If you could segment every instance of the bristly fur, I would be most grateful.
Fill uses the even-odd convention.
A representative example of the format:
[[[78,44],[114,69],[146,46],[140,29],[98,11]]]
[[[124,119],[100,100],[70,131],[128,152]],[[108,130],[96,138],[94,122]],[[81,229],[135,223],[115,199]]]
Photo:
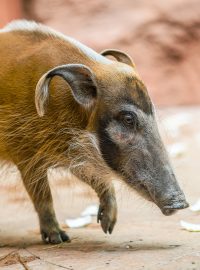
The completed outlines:
[[[53,127],[52,123],[46,124],[38,133],[35,129],[36,126],[41,125],[42,120],[38,120],[38,115],[27,114],[24,116],[13,112],[12,107],[6,106],[0,106],[0,145],[4,144],[11,155],[18,168],[23,168],[23,176],[28,176],[30,185],[42,179],[45,171],[51,167],[67,167],[76,175],[81,177],[83,170],[85,175],[85,168],[87,168],[87,175],[91,169],[91,164],[95,172],[95,176],[96,186],[101,185],[102,173],[107,175],[108,178],[113,178],[114,174],[108,167],[101,156],[96,136],[90,132],[79,129],[71,128],[66,127],[66,123],[60,116],[59,129]],[[38,168],[35,173],[31,173],[32,168]],[[34,143],[30,146],[30,139]],[[42,192],[44,193],[46,189],[44,188]],[[101,191],[103,194],[104,190]]]

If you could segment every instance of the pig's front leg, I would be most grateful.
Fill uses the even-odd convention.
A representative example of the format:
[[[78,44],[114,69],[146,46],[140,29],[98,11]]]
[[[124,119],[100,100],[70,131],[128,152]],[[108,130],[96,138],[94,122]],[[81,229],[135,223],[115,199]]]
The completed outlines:
[[[102,228],[105,233],[109,232],[111,234],[115,225],[117,217],[117,205],[115,195],[115,191],[111,180],[109,179],[107,174],[101,172],[101,177],[99,174],[98,167],[97,165],[93,166],[93,164],[89,163],[90,164],[85,163],[84,166],[71,168],[71,172],[77,177],[81,180],[90,185],[96,192],[99,198],[100,202],[100,203],[97,220],[99,222],[101,222],[101,226]]]
[[[101,152],[98,146],[98,141],[93,133],[82,133],[84,134],[79,134],[72,140],[68,154],[69,161],[70,165],[70,171],[77,177],[84,182],[91,186],[96,192],[98,196],[100,201],[100,205],[97,220],[101,222],[101,227],[106,234],[107,232],[112,233],[117,217],[117,205],[115,195],[115,191],[111,180],[114,176],[114,172],[111,170],[102,157]]]
[[[117,205],[115,195],[114,188],[111,184],[110,189],[106,190],[100,197],[100,204],[97,219],[98,224],[100,222],[101,222],[101,226],[103,230],[106,234],[108,232],[111,234],[113,230],[114,226],[116,222],[117,216]]]

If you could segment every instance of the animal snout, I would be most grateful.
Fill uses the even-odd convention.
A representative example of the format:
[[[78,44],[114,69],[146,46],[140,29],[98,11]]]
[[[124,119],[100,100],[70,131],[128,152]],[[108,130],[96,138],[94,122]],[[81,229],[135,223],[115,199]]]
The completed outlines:
[[[181,201],[183,202],[175,202],[170,205],[167,205],[162,208],[162,210],[163,214],[167,216],[170,215],[174,214],[177,210],[179,210],[187,208],[190,205],[185,201]]]
[[[174,196],[170,197],[166,202],[165,200],[165,204],[161,206],[161,210],[163,214],[167,216],[170,215],[174,214],[177,210],[179,210],[187,208],[189,205],[185,198],[183,194],[181,194]]]

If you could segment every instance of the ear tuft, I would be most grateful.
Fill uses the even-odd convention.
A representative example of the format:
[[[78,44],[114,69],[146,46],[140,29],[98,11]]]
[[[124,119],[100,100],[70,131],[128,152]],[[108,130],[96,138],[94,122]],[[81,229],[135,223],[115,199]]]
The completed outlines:
[[[59,66],[49,71],[42,76],[38,82],[36,87],[35,96],[35,103],[37,111],[39,116],[43,116],[45,113],[49,98],[49,86],[51,79],[55,76],[59,76],[63,78],[69,85],[71,89],[72,94],[75,100],[81,105],[85,107],[91,107],[94,103],[97,97],[97,87],[95,77],[93,73],[87,66],[79,64],[70,64],[66,65]]]
[[[36,86],[35,95],[35,103],[37,112],[40,117],[44,116],[48,102],[49,98],[49,85],[51,78],[47,78],[47,73],[45,73],[40,79],[37,84]]]

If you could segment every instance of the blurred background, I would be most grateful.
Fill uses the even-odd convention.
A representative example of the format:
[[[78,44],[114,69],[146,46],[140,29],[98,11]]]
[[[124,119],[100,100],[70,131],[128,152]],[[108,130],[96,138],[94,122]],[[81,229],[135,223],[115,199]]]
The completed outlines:
[[[170,0],[166,1],[154,0],[117,0],[113,1],[101,0],[33,0],[0,0],[0,26],[2,27],[8,22],[13,19],[20,18],[25,18],[38,21],[46,24],[60,31],[77,39],[98,51],[107,48],[116,48],[127,51],[133,58],[140,74],[146,83],[153,99],[156,104],[165,106],[199,104],[200,102],[200,93],[199,89],[200,79],[199,73],[200,63],[200,48],[199,44],[200,34],[200,4],[199,0]]]
[[[14,19],[24,18],[40,22],[75,38],[99,52],[107,48],[113,48],[123,50],[131,55],[142,78],[145,83],[158,110],[159,126],[179,182],[185,193],[190,204],[194,204],[200,196],[199,162],[200,158],[200,35],[200,0],[194,0],[103,0],[0,0],[0,28]],[[171,217],[164,217],[156,206],[148,203],[117,183],[116,186],[119,209],[119,220],[114,233],[111,238],[103,235],[96,221],[86,228],[77,230],[69,229],[73,242],[60,250],[53,249],[46,251],[34,247],[40,242],[39,230],[36,215],[21,182],[17,182],[19,178],[17,170],[13,168],[8,176],[7,168],[0,180],[0,203],[7,204],[6,208],[0,208],[0,243],[6,247],[0,251],[7,254],[9,244],[16,246],[33,243],[32,251],[36,251],[45,258],[56,261],[60,264],[67,266],[66,255],[66,248],[70,264],[78,269],[92,269],[91,265],[95,264],[98,269],[105,269],[105,262],[110,265],[111,269],[124,269],[124,260],[126,264],[126,269],[171,270],[200,269],[200,244],[198,238],[188,232],[182,230],[179,223],[181,219],[196,223],[200,223],[199,215],[191,212],[188,208]],[[55,199],[56,212],[62,225],[66,227],[64,223],[66,217],[76,217],[89,202],[97,202],[96,195],[90,190],[70,184],[66,179],[64,171],[61,177],[55,174],[50,177],[53,187],[53,195]],[[11,180],[9,187],[5,184],[5,178]],[[40,267],[30,269],[51,269],[44,267],[45,263]],[[64,189],[68,185],[68,192]],[[17,269],[15,264],[12,269]],[[115,267],[111,268],[112,262]]]

